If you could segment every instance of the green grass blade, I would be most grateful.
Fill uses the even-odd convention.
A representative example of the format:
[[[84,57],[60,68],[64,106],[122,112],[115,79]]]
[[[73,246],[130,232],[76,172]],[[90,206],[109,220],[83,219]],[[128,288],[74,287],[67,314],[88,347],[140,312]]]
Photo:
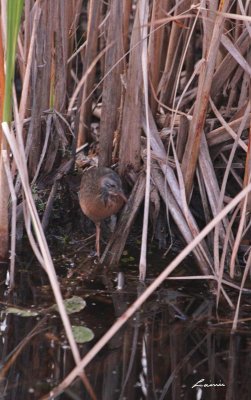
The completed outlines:
[[[7,0],[7,33],[6,56],[6,74],[5,89],[4,102],[3,117],[3,121],[10,122],[11,120],[11,115],[12,89],[12,85],[14,77],[16,52],[17,39],[20,23],[23,7],[23,0]]]

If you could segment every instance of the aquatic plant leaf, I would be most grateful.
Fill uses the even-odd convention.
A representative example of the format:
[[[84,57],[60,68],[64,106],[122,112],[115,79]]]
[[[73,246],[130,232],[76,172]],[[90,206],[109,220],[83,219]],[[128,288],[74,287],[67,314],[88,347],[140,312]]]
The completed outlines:
[[[135,261],[135,257],[131,256],[127,256],[129,257],[124,257],[120,260],[124,263],[129,263],[133,261]]]
[[[82,326],[78,326],[74,325],[72,328],[73,334],[76,341],[76,342],[80,344],[91,341],[94,337],[94,334],[92,330],[86,327]]]
[[[8,314],[15,314],[22,317],[31,317],[38,316],[39,314],[39,312],[28,309],[22,309],[15,307],[7,307],[6,312]]]
[[[78,296],[74,296],[70,298],[65,300],[64,301],[65,308],[68,315],[78,312],[79,312],[85,308],[86,307],[86,303],[85,300]],[[55,303],[55,305],[51,307],[56,311],[58,311],[58,307]]]

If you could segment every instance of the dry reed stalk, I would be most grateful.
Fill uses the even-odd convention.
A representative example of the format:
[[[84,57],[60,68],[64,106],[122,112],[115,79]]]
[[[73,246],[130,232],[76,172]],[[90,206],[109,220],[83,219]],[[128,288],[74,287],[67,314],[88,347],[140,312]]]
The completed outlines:
[[[209,201],[207,195],[206,187],[204,178],[200,168],[200,163],[196,172],[196,175],[198,183],[198,189],[200,194],[203,210],[204,217],[205,219],[205,223],[208,224],[210,222],[211,218],[210,206]],[[213,235],[211,232],[208,236],[207,244],[209,249],[213,248]]]
[[[243,131],[243,128],[247,119],[248,115],[250,112],[250,101],[247,106],[244,114],[243,119],[238,130],[236,139],[233,145],[230,153],[222,182],[222,184],[220,196],[218,202],[218,211],[220,210],[223,204],[223,199],[226,188],[228,177],[230,171],[230,167],[233,161],[234,156],[238,145],[238,141]],[[239,246],[240,241],[243,228],[243,226],[245,214],[242,209],[242,216],[240,224],[237,233],[236,240],[235,240],[232,252],[229,271],[230,269],[230,275],[233,279],[234,273],[234,264]],[[216,227],[215,233],[215,237],[216,237],[218,233]],[[218,254],[217,259],[219,256]]]
[[[0,260],[6,260],[8,255],[9,245],[9,227],[8,204],[10,191],[9,190],[8,182],[4,165],[5,165],[2,157],[2,151],[7,151],[8,147],[7,143],[2,131],[2,129],[0,126]],[[4,60],[4,56],[2,36],[2,26],[0,26],[0,117],[2,122],[3,112],[3,107],[4,93],[5,83]]]
[[[235,167],[238,168],[240,168],[240,163],[232,163],[232,164],[230,167],[230,172],[232,176],[237,184],[237,187],[242,188],[243,186],[243,181],[241,177],[236,171]],[[224,165],[224,167],[227,166],[228,162],[228,158],[223,154],[223,150],[227,152],[232,149],[232,144],[227,147],[227,146],[223,148],[219,155],[223,161]],[[225,196],[225,200],[227,201],[227,196]]]
[[[152,7],[151,20],[150,30],[149,35],[149,55],[148,59],[149,65],[149,80],[151,81],[152,89],[156,94],[160,77],[160,72],[162,68],[163,57],[162,53],[164,46],[164,40],[165,26],[163,26],[159,29],[155,31],[156,21],[159,19],[164,18],[165,14],[164,12],[167,5],[166,0],[154,0]],[[151,95],[150,99],[150,103],[151,109],[154,115],[157,110],[158,103],[157,102],[155,96]]]
[[[248,197],[247,195],[241,205],[240,214],[240,220],[238,224],[238,227],[233,248],[232,251],[229,269],[230,273],[230,277],[233,279],[235,274],[236,268],[236,261],[237,255],[242,237],[245,228],[247,216],[247,209]],[[246,263],[245,268],[249,265]],[[245,271],[244,274],[245,276]]]
[[[51,134],[52,120],[52,114],[49,114],[49,115],[46,122],[46,130],[43,147],[41,154],[41,155],[37,169],[32,181],[32,183],[33,185],[36,181],[40,171],[42,164],[44,161],[44,160],[48,146],[49,138]]]
[[[232,146],[230,155],[228,161],[227,167],[224,174],[223,181],[220,194],[217,201],[217,211],[218,213],[223,204],[224,195],[231,165],[238,144],[240,140],[240,137],[242,133],[247,120],[250,113],[250,104],[246,108],[245,112],[239,127],[238,132],[235,139],[234,145]],[[219,275],[219,245],[218,241],[219,231],[218,225],[215,230],[214,245],[214,257],[215,267]],[[236,255],[239,244],[237,244],[240,240],[240,234],[238,235],[239,239],[235,243],[231,259],[230,276],[233,277],[233,260],[235,260]],[[223,119],[211,99],[210,102],[211,106],[216,116],[221,120]]]
[[[37,3],[32,13],[33,17],[31,31],[31,35],[29,38],[29,48],[25,50],[27,50],[27,55],[25,61],[24,59],[25,64],[25,68],[23,72],[23,81],[21,97],[19,108],[19,116],[20,130],[24,132],[23,127],[24,121],[26,114],[28,108],[29,110],[29,105],[31,101],[30,95],[30,91],[29,87],[32,67],[32,63],[34,55],[33,55],[35,47],[35,42],[37,35],[38,24],[41,16],[41,9]],[[17,177],[15,184],[15,189],[16,193],[19,193],[21,183],[20,181],[20,177]],[[30,135],[30,147],[26,142],[26,154],[30,153],[29,152],[32,140],[32,135]],[[16,167],[14,163],[12,163],[12,171],[14,176],[16,171]],[[24,27],[28,29],[30,35],[29,29],[31,25],[26,23]],[[23,134],[24,140],[26,139],[26,134]],[[27,37],[25,33],[24,38]],[[30,113],[28,110],[28,116]],[[29,21],[31,23],[30,18]]]
[[[236,70],[233,77],[230,82],[229,84],[230,94],[229,96],[226,111],[227,109],[227,113],[231,114],[231,111],[233,107],[234,109],[234,104],[238,101],[239,93],[238,87],[241,81],[243,81],[243,73],[244,73],[243,69],[239,66]]]
[[[246,72],[244,72],[244,74],[241,86],[241,91],[238,102],[238,109],[240,109],[245,106],[247,99],[249,95],[250,76],[251,75]],[[251,52],[250,50],[247,56],[247,60],[250,66],[251,64]]]
[[[203,29],[202,40],[203,41],[202,46],[204,53],[205,54],[208,50],[209,49],[213,33],[216,14],[217,9],[219,4],[218,0],[213,0],[206,4],[205,0],[201,3],[201,13]],[[217,60],[217,65],[219,60]]]
[[[133,0],[125,0],[121,3],[123,3],[123,43],[124,51],[126,52],[128,51],[129,43],[129,27],[130,17],[132,9],[132,4]]]
[[[59,160],[58,150],[61,149],[62,153],[64,153],[68,145],[69,145],[64,128],[65,128],[65,124],[63,124],[61,119],[59,119],[57,112],[53,112],[52,117],[52,121],[50,121],[50,116],[48,116],[49,122],[48,120],[46,135],[48,134],[49,138],[48,149],[47,147],[46,158],[43,168],[43,172],[48,174],[53,171],[55,174],[55,169],[52,168],[56,165]],[[43,153],[46,149],[46,141],[44,144],[42,155],[43,157]],[[52,128],[49,131],[49,125]],[[39,162],[41,164],[41,157]]]
[[[176,151],[178,159],[181,163],[181,161],[183,157],[187,140],[189,126],[189,122],[186,116],[181,115],[178,133],[177,136],[176,147]]]
[[[140,2],[138,2],[131,38],[130,49],[130,56],[127,75],[126,76],[126,90],[123,111],[121,137],[119,159],[119,171],[123,176],[129,170],[139,171],[140,167],[140,146],[141,124],[142,102],[142,72],[141,61],[142,45],[141,41],[143,40],[140,19]]]
[[[243,181],[244,186],[246,186],[250,179],[251,171],[251,122],[249,125],[248,145],[248,149],[245,162],[244,180]],[[247,210],[248,208],[248,212],[250,212],[251,208],[251,199],[249,195]]]
[[[54,67],[55,72],[54,87],[52,88],[50,106],[55,108],[58,112],[65,112],[66,108],[67,92],[66,94],[67,76],[67,68],[69,32],[69,28],[70,24],[69,20],[71,13],[72,2],[63,0],[52,2],[52,16],[51,21],[54,27],[54,42],[52,58],[52,63]],[[52,95],[54,98],[52,102]]]
[[[26,145],[29,156],[29,172],[31,176],[35,175],[40,158],[41,151],[41,147],[43,140],[43,136],[41,120],[41,116],[44,111],[49,108],[50,100],[51,70],[51,53],[53,33],[53,27],[52,20],[48,20],[47,16],[52,15],[53,7],[51,2],[39,2],[33,6],[41,8],[41,16],[38,23],[36,39],[35,40],[35,50],[33,54],[33,59],[31,65],[31,79],[30,83],[32,88],[31,99],[31,121],[29,127]],[[32,19],[32,13],[30,18]]]
[[[152,154],[157,160],[167,182],[165,185],[165,181],[160,184],[158,188],[162,197],[167,204],[167,208],[170,212],[175,221],[178,228],[186,242],[186,243],[190,243],[193,237],[195,237],[199,232],[197,225],[189,209],[184,210],[182,198],[176,177],[171,167],[166,162],[166,152],[158,134],[157,128],[151,112],[149,112],[149,118],[151,137],[151,146],[153,154]],[[199,266],[202,272],[207,275],[211,272],[210,267],[211,263],[210,258],[210,253],[205,243],[203,241],[201,248],[196,251],[196,258]],[[143,129],[146,130],[145,118],[143,121]]]
[[[142,69],[143,85],[146,122],[146,129],[145,131],[147,140],[146,153],[146,184],[145,189],[144,210],[143,223],[141,244],[141,248],[139,266],[139,279],[144,282],[146,277],[147,259],[147,248],[148,226],[149,215],[150,195],[150,188],[151,166],[151,157],[150,130],[149,121],[148,106],[149,102],[148,93],[148,71],[147,64],[148,66],[147,45],[147,38],[142,43],[142,55],[141,53]],[[141,34],[143,38],[147,36],[147,25],[149,10],[149,0],[141,0],[140,5],[140,18]]]
[[[26,49],[27,53],[25,60],[25,68],[23,72],[22,92],[21,97],[19,108],[19,117],[21,125],[20,129],[22,129],[27,109],[27,104],[29,100],[29,87],[31,71],[35,42],[37,35],[37,31],[39,22],[41,15],[41,8],[37,5],[34,10],[33,21],[31,32],[31,36],[29,38],[29,48]],[[25,36],[26,39],[26,33]]]
[[[114,42],[112,42],[101,51],[98,54],[92,62],[87,70],[82,76],[78,83],[70,100],[68,108],[68,114],[70,115],[72,112],[74,108],[74,104],[81,91],[83,86],[88,79],[88,77],[91,72],[96,65],[104,55],[109,48],[112,47],[113,43]],[[89,94],[85,101],[88,101],[92,96],[95,91],[95,89],[93,89]],[[96,89],[103,82],[106,77],[106,74],[101,80],[97,86]],[[111,71],[111,69],[108,73],[108,75]],[[118,63],[121,61],[119,59]]]
[[[65,113],[68,95],[71,90],[70,74],[71,62],[72,58],[76,56],[76,52],[69,60],[69,54],[72,54],[76,31],[78,26],[81,9],[81,0],[63,0],[54,2],[52,6],[54,7],[52,18],[52,22],[54,27],[54,39],[53,61],[55,69],[55,78],[53,91],[52,95],[55,97],[53,101],[53,107],[59,112]]]
[[[77,44],[77,31],[79,28],[80,22],[80,18],[82,6],[82,0],[71,0],[71,5],[69,5],[69,1],[67,1],[67,18],[66,16],[68,27],[68,40],[66,41],[67,53],[69,56],[67,63],[69,66],[67,80],[67,87],[70,94],[72,92],[71,83],[72,85],[71,78],[71,72],[74,67],[73,59],[80,53],[84,51],[86,44],[86,40],[83,44],[76,48]],[[76,71],[78,67],[76,59]]]
[[[188,225],[186,220],[169,186],[165,181],[164,177],[159,168],[155,164],[152,168],[152,177],[153,181],[161,196],[165,204],[168,211],[171,215],[183,238],[188,245],[193,239],[193,233]],[[210,270],[209,268],[210,262],[208,259],[209,251],[206,251],[202,248],[205,246],[194,250],[194,255],[198,265],[201,271],[204,275],[208,274]]]
[[[231,41],[227,36],[223,34],[221,40],[221,42],[225,48],[228,52],[233,58],[242,68],[250,77],[251,74],[251,68],[248,63],[239,50]],[[246,52],[248,49],[247,47]]]
[[[99,165],[104,166],[110,166],[112,163],[112,149],[114,134],[118,128],[119,116],[122,110],[119,110],[121,99],[121,75],[124,71],[125,67],[123,57],[124,53],[123,42],[123,33],[122,29],[123,23],[123,2],[114,0],[111,3],[111,7],[110,11],[108,33],[106,44],[111,46],[107,51],[105,57],[105,65],[104,74],[106,77],[104,80],[102,94],[102,109],[100,125],[99,154]],[[116,68],[112,68],[114,64],[116,64]],[[121,59],[121,62],[116,62]]]
[[[199,77],[198,90],[194,106],[193,119],[190,125],[186,150],[182,163],[182,168],[186,189],[187,197],[189,200],[191,193],[193,184],[193,180],[198,158],[202,132],[204,126],[208,104],[209,95],[210,93],[218,50],[224,25],[224,18],[220,13],[215,19],[213,33],[209,48],[210,49],[204,49],[205,63],[203,68]],[[227,10],[229,4],[229,0],[224,1],[222,12],[223,11]]]
[[[15,263],[16,249],[16,235],[17,203],[17,199],[14,186],[13,184],[12,175],[10,167],[9,158],[7,150],[2,150],[1,154],[3,163],[5,168],[6,175],[11,196],[12,207],[11,220],[11,238],[10,261],[10,274],[9,287],[11,291],[14,287]],[[8,217],[8,212],[7,215]]]
[[[186,25],[185,21],[180,25],[177,21],[179,20],[179,16],[189,11],[191,4],[191,0],[185,0],[180,3],[176,4],[174,14],[177,20],[172,22],[169,38],[166,58],[164,72],[158,86],[158,93],[160,93],[160,101],[170,107],[173,105],[174,93],[174,89],[176,85],[177,81],[177,70],[179,70],[180,61],[182,53],[183,47],[184,33]]]
[[[34,46],[39,47],[43,47],[41,40],[46,40],[48,45],[46,64],[52,65],[43,72],[46,76],[45,82],[49,82],[51,77],[50,88],[47,98],[47,104],[43,103],[43,99],[39,97],[37,92],[32,97],[32,102],[34,99],[34,106],[31,111],[35,113],[32,117],[26,144],[26,154],[29,155],[33,145],[38,146],[39,155],[38,164],[33,172],[33,183],[36,179],[45,158],[44,169],[48,174],[52,169],[58,152],[59,146],[65,148],[65,135],[60,135],[60,129],[56,129],[54,138],[50,137],[52,133],[46,130],[46,139],[45,144],[34,141],[34,137],[32,129],[34,126],[33,122],[34,118],[38,120],[36,123],[41,127],[41,115],[44,110],[48,108],[50,101],[50,106],[56,110],[65,112],[66,100],[67,67],[68,49],[68,35],[70,25],[74,24],[71,19],[72,18],[72,6],[76,3],[74,2],[66,2],[67,10],[63,7],[63,2],[55,2],[49,5],[48,14],[46,18],[50,15],[53,15],[48,24],[47,36],[37,39],[37,31],[39,27],[40,14],[45,15],[47,9],[40,7],[38,1],[26,16],[29,20],[30,24],[25,23],[25,27],[30,26],[33,22],[31,36],[29,39],[29,48],[26,49],[27,56],[25,74],[23,80],[23,87],[20,105],[20,120],[23,121],[27,108],[27,104],[31,101],[28,90],[30,81],[30,68],[37,68],[38,74],[34,75],[39,77],[44,65],[36,64],[33,54]],[[42,158],[39,154],[42,150]],[[24,35],[24,42],[26,39],[26,35]],[[18,187],[18,180],[15,186]],[[36,82],[31,83],[36,86]],[[41,86],[41,82],[38,78],[39,83]],[[53,17],[55,20],[53,24]],[[41,135],[43,136],[42,130]]]
[[[90,124],[92,113],[92,98],[88,96],[93,89],[95,80],[96,68],[92,68],[89,72],[88,79],[85,83],[83,89],[79,95],[77,106],[77,112],[75,120],[74,132],[77,139],[77,147],[79,147],[85,143],[90,136],[89,135]],[[101,10],[102,2],[99,0],[90,0],[89,5],[88,16],[87,39],[83,69],[83,74],[85,74],[88,69],[97,55],[99,26],[101,17]]]
[[[31,15],[30,15],[32,7],[32,2],[33,1],[29,0],[24,2],[24,13],[23,32],[22,43],[23,51],[23,55],[25,63],[27,62],[28,55],[30,47],[30,43],[32,27],[31,20]],[[22,77],[22,81],[23,81],[24,71],[24,67],[25,67],[24,63],[21,63],[20,68],[20,73]]]
[[[42,225],[44,232],[46,231],[49,223],[50,216],[52,211],[52,206],[53,208],[54,201],[57,191],[58,182],[56,181],[55,181],[52,186],[49,196],[47,200],[45,211],[44,210],[42,221]]]
[[[223,277],[225,269],[225,264],[228,253],[228,248],[229,244],[230,236],[232,232],[233,223],[234,223],[239,212],[240,206],[239,204],[234,211],[229,222],[228,226],[226,230],[225,238],[223,246],[220,260],[219,273],[217,277],[217,294],[216,301],[217,307],[219,304],[221,291],[223,279]]]
[[[169,151],[172,150],[172,154],[173,153],[178,180],[180,190],[181,202],[180,206],[181,208],[187,223],[192,233],[194,230],[194,221],[189,210],[186,198],[186,194],[183,176],[179,159],[176,150],[174,143],[173,134],[174,130],[175,122],[181,101],[193,78],[193,73],[183,91],[177,104],[175,111],[173,111],[171,116],[171,120],[170,133],[171,131],[170,140],[170,147],[167,152],[167,160],[169,155]],[[196,26],[199,15],[199,10],[197,12],[189,33],[186,37],[186,41],[182,50],[182,54],[179,64],[176,76],[176,81],[173,87],[173,109],[181,79],[181,75],[183,67],[185,64],[185,60],[187,53],[188,48]]]
[[[8,181],[7,179],[1,152],[0,155],[0,211],[0,260],[6,260],[8,255],[9,245],[9,233],[8,212],[9,190]]]
[[[238,300],[236,305],[234,318],[232,327],[232,331],[235,332],[237,327],[238,321],[238,317],[240,310],[240,306],[241,298],[244,287],[244,285],[249,273],[250,273],[251,263],[251,252],[249,249],[248,259],[247,259],[243,275],[242,274],[241,286],[239,292]],[[248,192],[244,199],[243,206],[243,216],[245,219],[245,213],[244,215],[247,206],[248,196]],[[246,188],[248,186],[247,184]]]
[[[210,205],[212,215],[215,217],[219,211],[219,205],[220,191],[219,186],[215,172],[213,166],[213,162],[212,162],[204,134],[203,133],[201,142],[199,158],[199,166],[201,174],[203,178],[208,200]],[[225,228],[226,230],[228,225],[228,221],[229,220],[225,219],[221,221],[219,228],[219,232],[221,241],[223,242],[225,237]],[[216,269],[217,272],[217,266]]]
[[[187,83],[192,75],[194,70],[194,66],[196,63],[196,35],[193,34],[188,41],[188,37],[191,31],[194,24],[193,20],[190,18],[188,22],[188,29],[185,36],[185,43],[187,43],[187,55],[185,61],[186,80],[185,82]]]
[[[235,129],[238,129],[243,118],[242,116],[227,123],[221,115],[220,113],[217,113],[217,117],[221,123],[223,125],[222,126],[211,131],[206,135],[208,144],[210,147],[214,146],[218,144],[222,144],[229,141],[231,138],[235,140],[236,138],[236,134]],[[245,151],[247,151],[247,146],[243,140],[239,138],[239,144],[241,148]],[[244,129],[247,129],[249,126],[251,117],[251,113],[250,113],[247,119],[245,124]]]
[[[229,78],[236,67],[237,62],[230,53],[227,53],[223,60],[214,73],[210,95],[214,102],[215,100],[215,96],[222,91],[222,88],[226,82]],[[240,54],[243,55],[246,53],[247,49],[250,39],[247,29],[244,29],[240,36],[236,41],[235,45],[239,50]]]

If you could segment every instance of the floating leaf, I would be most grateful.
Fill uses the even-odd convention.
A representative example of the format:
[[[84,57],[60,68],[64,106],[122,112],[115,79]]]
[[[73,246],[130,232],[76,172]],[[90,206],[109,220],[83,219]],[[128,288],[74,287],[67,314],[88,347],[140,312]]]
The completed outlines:
[[[124,263],[129,263],[133,261],[135,261],[135,257],[131,256],[127,256],[129,257],[124,257],[120,260]]]
[[[76,296],[74,296],[70,298],[65,300],[64,301],[65,308],[68,315],[78,312],[79,312],[85,308],[86,304],[85,300],[80,297]],[[52,308],[53,310],[58,311],[58,306],[55,304]]]
[[[74,337],[77,343],[82,344],[90,341],[94,338],[94,334],[92,330],[86,327],[82,326],[78,326],[74,325],[72,328]]]
[[[33,311],[29,309],[22,309],[15,307],[7,307],[6,312],[8,314],[14,314],[23,317],[33,317],[38,315],[40,314],[36,311]]]

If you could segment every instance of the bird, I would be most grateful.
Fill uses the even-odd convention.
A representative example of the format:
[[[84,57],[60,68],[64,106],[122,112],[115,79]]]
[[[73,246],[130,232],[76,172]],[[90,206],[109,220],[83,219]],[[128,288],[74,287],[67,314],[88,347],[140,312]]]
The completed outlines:
[[[95,223],[96,229],[96,250],[98,258],[100,258],[100,243],[101,221],[106,218],[118,213],[118,212],[127,201],[127,199],[123,190],[121,180],[118,174],[110,168],[106,167],[92,167],[84,171],[81,181],[80,189],[78,194],[80,206],[84,214]]]

